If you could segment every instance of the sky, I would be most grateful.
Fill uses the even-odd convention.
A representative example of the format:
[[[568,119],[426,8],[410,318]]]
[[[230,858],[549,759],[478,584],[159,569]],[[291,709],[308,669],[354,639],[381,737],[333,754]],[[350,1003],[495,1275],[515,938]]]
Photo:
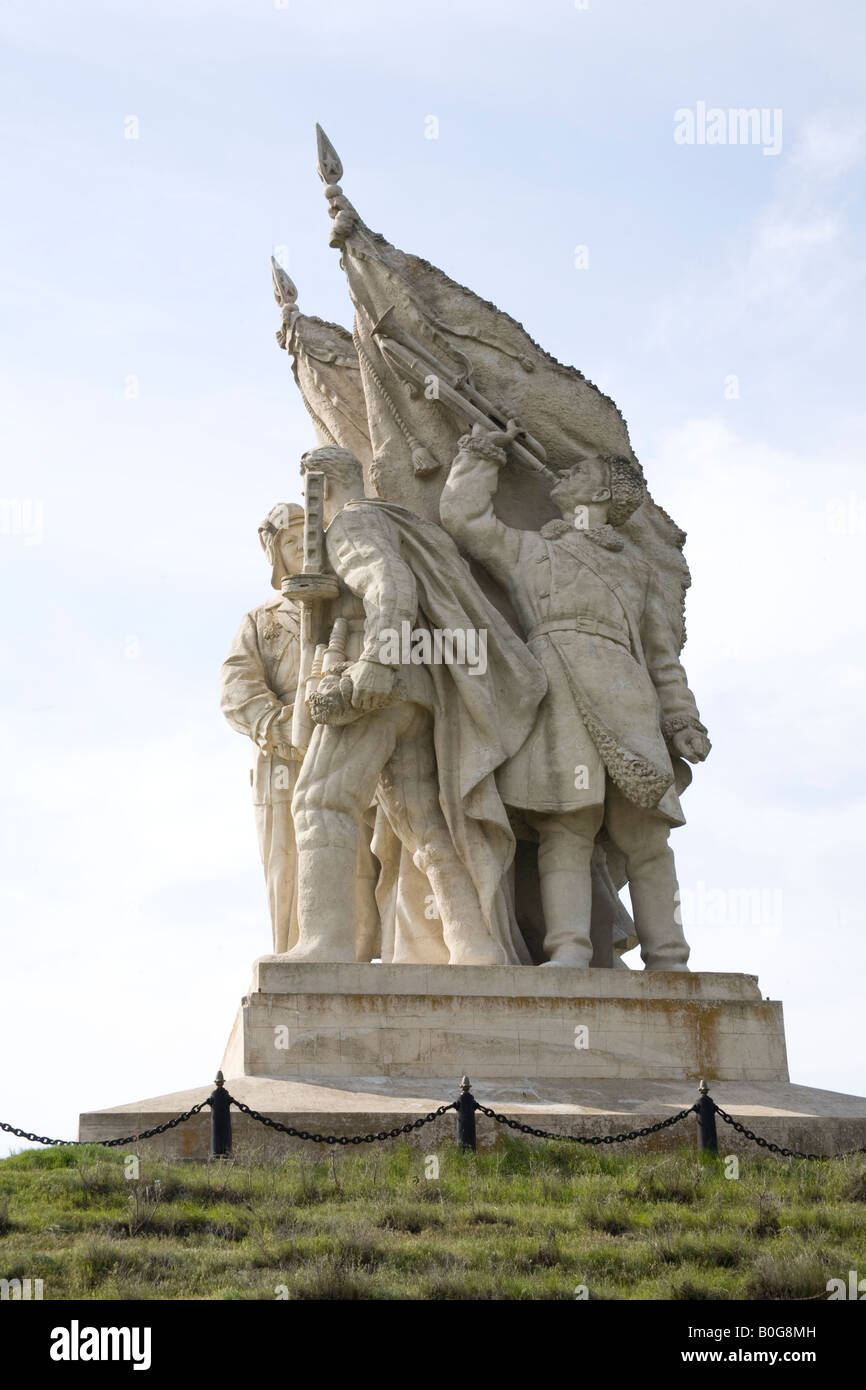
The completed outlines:
[[[75,1136],[78,1113],[208,1083],[214,1075],[254,958],[270,950],[270,930],[249,796],[247,743],[223,722],[216,693],[219,665],[243,614],[271,592],[255,529],[273,503],[300,499],[298,457],[315,442],[276,334],[268,257],[276,253],[297,284],[302,311],[350,324],[350,307],[315,167],[314,122],[320,121],[343,159],[345,190],[368,224],[515,316],[550,353],[575,366],[618,402],[655,497],[685,530],[692,578],[684,661],[714,748],[686,796],[687,825],[674,836],[693,969],[757,974],[763,994],[784,1002],[791,1076],[798,1083],[861,1094],[866,931],[857,869],[864,843],[864,453],[863,356],[865,119],[862,76],[866,13],[856,1],[763,0],[702,7],[664,0],[471,0],[420,7],[393,0],[157,0],[117,3],[7,0],[0,9],[0,114],[6,209],[1,229],[0,760],[0,1118],[43,1134]],[[719,141],[716,116],[743,107],[765,113],[755,139]]]

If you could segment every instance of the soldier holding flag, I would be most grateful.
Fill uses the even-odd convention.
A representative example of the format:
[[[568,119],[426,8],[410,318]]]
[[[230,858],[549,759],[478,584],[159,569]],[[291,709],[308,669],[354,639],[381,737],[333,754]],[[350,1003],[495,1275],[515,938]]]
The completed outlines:
[[[668,840],[669,828],[683,823],[673,761],[703,761],[710,749],[653,573],[632,555],[623,563],[619,528],[643,501],[645,486],[639,464],[611,455],[578,460],[564,472],[550,494],[562,515],[536,532],[509,527],[496,516],[492,503],[508,447],[519,432],[515,421],[503,432],[475,427],[460,443],[440,504],[443,525],[506,589],[517,613],[529,648],[547,673],[548,688],[529,738],[496,776],[504,803],[521,810],[539,835],[539,870],[548,963],[586,968],[591,963],[591,862],[595,840],[602,826],[625,859],[636,930],[646,968],[686,971],[689,951],[679,919],[677,879]]]

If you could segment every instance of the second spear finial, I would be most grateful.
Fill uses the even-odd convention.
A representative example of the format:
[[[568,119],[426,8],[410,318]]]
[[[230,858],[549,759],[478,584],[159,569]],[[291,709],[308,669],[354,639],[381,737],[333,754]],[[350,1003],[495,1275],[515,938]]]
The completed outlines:
[[[325,185],[336,185],[343,176],[343,167],[337,152],[318,122],[316,126],[317,146],[317,172]]]

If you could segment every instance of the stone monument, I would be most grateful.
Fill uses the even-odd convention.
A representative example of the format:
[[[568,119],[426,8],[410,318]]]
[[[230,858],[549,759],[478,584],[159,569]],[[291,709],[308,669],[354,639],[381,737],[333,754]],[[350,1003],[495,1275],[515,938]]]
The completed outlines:
[[[320,128],[317,165],[354,313],[353,332],[299,312],[297,290],[283,267],[272,264],[284,348],[315,436],[300,461],[305,506],[276,506],[258,529],[276,595],[245,617],[222,669],[222,710],[256,748],[251,781],[271,916],[273,953],[257,961],[221,1066],[232,1094],[255,1108],[315,1133],[377,1131],[452,1098],[460,1074],[470,1072],[479,1100],[562,1132],[603,1134],[650,1124],[690,1105],[704,1076],[725,1108],[779,1142],[829,1150],[866,1139],[866,1101],[789,1084],[781,1005],[763,998],[752,975],[690,973],[669,830],[685,823],[681,798],[711,746],[684,670],[685,535],[652,498],[619,409],[582,375],[551,358],[511,317],[368,228],[341,189],[342,163]],[[208,1093],[205,1088],[82,1117],[81,1137],[104,1137],[153,1123]],[[178,1152],[200,1152],[203,1128],[185,1126],[165,1139]]]

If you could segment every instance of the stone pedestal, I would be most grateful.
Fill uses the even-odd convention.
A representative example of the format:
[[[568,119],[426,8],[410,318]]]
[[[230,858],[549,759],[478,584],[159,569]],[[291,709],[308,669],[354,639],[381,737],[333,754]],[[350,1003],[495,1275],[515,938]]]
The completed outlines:
[[[550,968],[291,964],[278,956],[256,961],[250,991],[243,999],[221,1064],[229,1091],[245,1103],[292,1126],[318,1133],[356,1134],[392,1128],[457,1097],[461,1075],[468,1072],[478,1101],[524,1122],[561,1133],[605,1135],[653,1124],[694,1103],[702,1077],[721,1106],[753,1130],[785,1146],[827,1153],[866,1144],[866,1100],[789,1083],[781,1003],[763,999],[755,977],[735,974],[636,972]],[[204,1087],[81,1116],[80,1138],[109,1138],[152,1127],[207,1096],[213,1086]],[[170,1156],[200,1158],[208,1153],[208,1111],[147,1145]],[[233,1112],[236,1148],[251,1145],[271,1153],[299,1145]],[[679,1126],[640,1142],[644,1147],[661,1148],[697,1142],[691,1116]],[[455,1132],[451,1113],[411,1137],[426,1152]],[[720,1144],[724,1152],[760,1152],[720,1122]],[[486,1146],[509,1131],[480,1116],[479,1145]]]
[[[659,1078],[788,1081],[782,1004],[763,1000],[755,978],[746,975],[616,971],[566,968],[339,965],[296,965],[274,956],[256,961],[250,993],[244,998],[221,1067],[226,1076],[264,1076],[306,1080],[376,1075],[406,1079],[469,1074],[473,1080]]]

